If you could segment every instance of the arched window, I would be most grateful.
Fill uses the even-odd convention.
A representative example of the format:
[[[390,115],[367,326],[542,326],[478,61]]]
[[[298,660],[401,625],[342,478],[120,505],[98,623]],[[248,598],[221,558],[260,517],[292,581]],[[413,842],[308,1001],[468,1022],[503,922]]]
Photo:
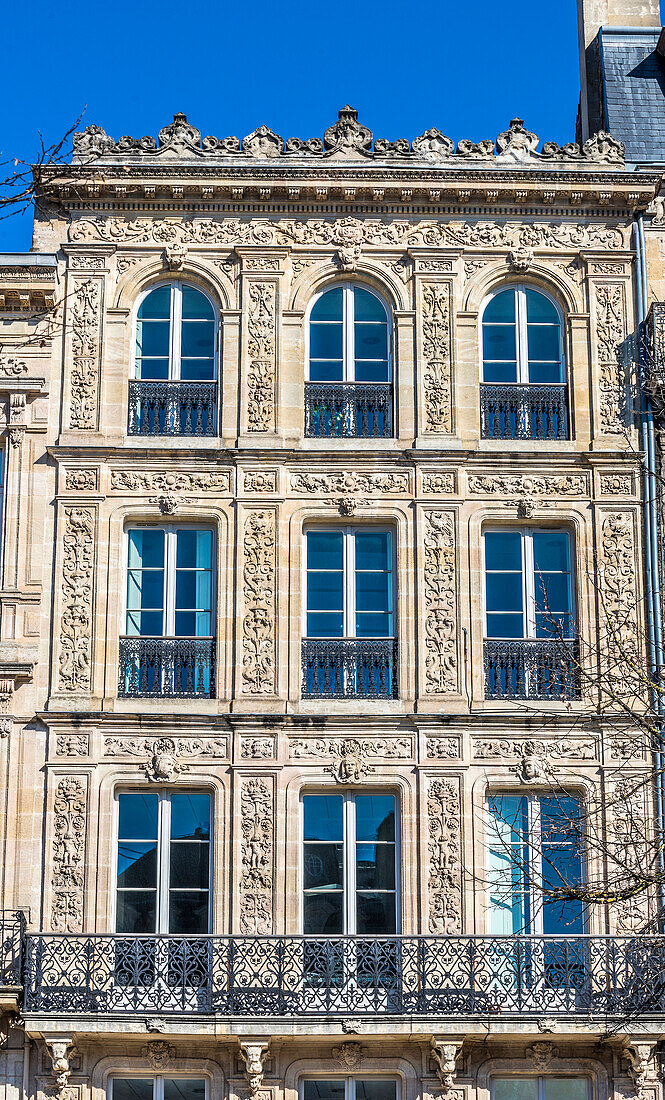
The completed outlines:
[[[389,317],[384,304],[376,294],[361,286],[346,284],[323,291],[314,301],[310,311],[308,331],[308,379],[306,393],[306,435],[311,436],[391,436],[393,431]]]
[[[130,382],[129,433],[147,435],[214,435],[217,403],[217,317],[212,302],[203,292],[192,286],[176,281],[153,288],[142,298],[137,311],[135,341],[134,377]]]
[[[483,438],[568,439],[568,408],[562,337],[562,317],[556,304],[543,293],[526,286],[511,286],[495,293],[486,304],[482,316],[482,352],[483,378],[481,392],[481,422]]]

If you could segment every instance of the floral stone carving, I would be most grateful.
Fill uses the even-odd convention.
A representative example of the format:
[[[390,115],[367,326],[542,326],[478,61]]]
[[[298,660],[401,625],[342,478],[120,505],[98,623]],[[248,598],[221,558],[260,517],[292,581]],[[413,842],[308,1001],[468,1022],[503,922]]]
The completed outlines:
[[[430,782],[427,803],[428,825],[428,877],[429,911],[428,929],[431,934],[459,934],[462,930],[461,833],[459,780],[455,779],[435,779]]]
[[[64,509],[62,604],[59,641],[58,682],[60,691],[84,693],[89,692],[91,685],[92,614],[95,514],[92,509],[69,507]]]
[[[445,694],[456,693],[458,689],[456,642],[457,624],[454,515],[441,511],[433,511],[425,514],[424,559],[425,645],[426,650],[425,669],[425,690],[427,694]]]
[[[97,425],[100,342],[100,315],[102,299],[102,284],[98,279],[88,278],[74,281],[71,318],[72,342],[71,392],[70,403],[70,427],[77,429],[94,429]]]
[[[273,925],[272,918],[273,881],[274,799],[272,780],[257,777],[243,781],[241,791],[242,842],[240,884],[240,929],[243,934],[271,934]]]
[[[276,659],[275,622],[276,600],[276,515],[272,510],[249,512],[245,526],[243,553],[244,557],[243,575],[244,591],[242,691],[246,693],[257,695],[273,695],[276,689]]]
[[[423,379],[426,423],[426,430],[438,433],[449,433],[452,429],[450,349],[450,291],[447,284],[431,283],[422,286],[422,334],[423,356],[425,365]]]
[[[626,325],[624,288],[622,284],[602,283],[595,287],[596,336],[598,353],[600,400],[599,414],[601,431],[607,434],[619,434],[623,431],[626,397],[626,385],[623,347],[626,336]]]
[[[68,776],[59,781],[54,797],[54,825],[52,883],[51,925],[55,932],[81,932],[83,923],[84,853],[85,846],[86,790],[80,778]]]
[[[250,282],[248,289],[249,306],[247,316],[247,347],[249,364],[247,373],[248,403],[247,425],[250,432],[267,432],[275,429],[276,313],[276,285],[271,282]]]
[[[637,616],[637,591],[636,582],[637,570],[634,526],[632,516],[626,513],[611,512],[602,519],[599,572],[602,593],[601,612],[606,624],[603,630],[603,652],[600,657],[605,661],[607,674],[622,682],[626,674],[622,667],[630,654],[637,656],[638,647]]]

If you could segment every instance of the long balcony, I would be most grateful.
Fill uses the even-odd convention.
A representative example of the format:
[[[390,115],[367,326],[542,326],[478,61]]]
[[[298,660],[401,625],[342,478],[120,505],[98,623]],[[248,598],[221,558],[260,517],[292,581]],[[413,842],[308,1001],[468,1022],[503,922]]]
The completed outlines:
[[[146,436],[215,436],[216,430],[217,382],[198,382],[129,380],[129,401],[128,434]]]
[[[393,389],[390,383],[305,383],[305,436],[313,437],[389,438],[393,436]]]
[[[563,700],[579,698],[581,693],[579,665],[579,647],[576,640],[523,639],[519,640],[484,639],[484,652],[485,699],[502,699]]]
[[[28,936],[25,973],[24,1013],[40,1014],[100,1013],[105,1015],[141,1013],[196,1013],[249,1018],[351,1016],[515,1016],[532,1013],[551,1016],[665,1014],[665,937],[448,936],[342,937],[196,937],[42,934]]]
[[[215,694],[215,639],[210,637],[185,637],[177,638],[130,636],[122,636],[119,640],[119,665],[118,692],[121,697],[194,697],[213,698]]]
[[[302,640],[302,677],[301,690],[303,698],[391,699],[397,696],[397,638],[347,639],[328,639],[308,638]]]
[[[569,428],[567,388],[565,384],[505,384],[481,383],[481,438],[486,439],[514,439],[553,440],[569,438]]]

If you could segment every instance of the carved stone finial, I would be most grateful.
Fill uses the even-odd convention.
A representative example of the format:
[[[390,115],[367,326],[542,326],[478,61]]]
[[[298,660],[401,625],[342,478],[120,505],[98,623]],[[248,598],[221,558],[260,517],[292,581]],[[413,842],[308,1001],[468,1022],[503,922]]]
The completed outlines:
[[[339,1046],[332,1048],[332,1056],[334,1060],[338,1062],[346,1069],[352,1072],[360,1069],[366,1050],[359,1042],[351,1041],[345,1041]]]
[[[264,1071],[263,1061],[268,1050],[268,1042],[242,1042],[240,1046],[240,1055],[245,1065],[245,1075],[253,1098],[257,1095],[263,1083]]]
[[[201,132],[189,123],[186,116],[182,111],[173,115],[173,122],[162,128],[158,134],[159,148],[175,153],[183,153],[195,149],[199,150],[201,146]]]
[[[442,1042],[434,1036],[431,1041],[431,1054],[436,1066],[436,1072],[442,1087],[442,1093],[445,1097],[450,1093],[453,1087],[457,1070],[457,1061],[461,1053],[463,1045],[462,1041]]]
[[[518,163],[530,160],[535,153],[538,145],[538,139],[537,135],[525,129],[522,119],[515,118],[510,121],[509,129],[499,134],[496,139],[497,155],[497,160],[502,160],[509,163]]]
[[[431,128],[414,139],[411,145],[411,151],[417,156],[429,161],[439,160],[454,155],[454,142],[439,130],[435,128]]]
[[[152,1040],[145,1045],[142,1049],[142,1054],[149,1062],[152,1068],[156,1070],[165,1070],[176,1055],[176,1048],[164,1040]]]
[[[329,156],[333,158],[350,158],[365,157],[371,155],[372,131],[357,122],[358,111],[346,104],[339,112],[338,120],[324,132],[324,147]]]
[[[284,142],[281,136],[272,131],[267,125],[261,125],[243,139],[241,147],[243,152],[253,157],[261,159],[271,159],[280,156],[284,151]]]

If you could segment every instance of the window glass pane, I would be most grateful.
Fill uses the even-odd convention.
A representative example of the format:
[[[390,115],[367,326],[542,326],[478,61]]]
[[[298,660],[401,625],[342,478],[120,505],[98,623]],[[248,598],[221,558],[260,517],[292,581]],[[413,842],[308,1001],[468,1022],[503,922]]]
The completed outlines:
[[[493,1078],[493,1100],[537,1100],[537,1078],[516,1077],[514,1078]]]
[[[562,1078],[544,1077],[545,1093],[545,1100],[588,1100],[588,1080],[585,1078]]]
[[[514,361],[516,357],[516,331],[514,326],[510,325],[506,326],[484,324],[483,329],[483,359],[488,360],[503,360]]]
[[[311,1080],[305,1080],[303,1092],[304,1100],[344,1100],[345,1092],[345,1084],[343,1080],[327,1080],[313,1079]]]
[[[169,900],[169,933],[185,935],[206,934],[209,928],[208,911],[208,894],[194,891],[170,891]]]
[[[367,530],[355,532],[356,570],[384,570],[388,568],[389,560],[390,534],[386,532],[379,532]]]
[[[355,359],[362,359],[383,360],[387,358],[387,325],[364,323],[355,323]]]
[[[485,561],[487,570],[498,570],[521,571],[521,534],[517,531],[504,531],[500,532],[486,532],[484,536],[485,552]]]
[[[537,573],[535,579],[536,610],[546,612],[567,612],[569,608],[569,590],[568,575],[559,573]]]
[[[164,358],[169,356],[170,325],[168,321],[137,321],[136,350],[138,358],[142,356]]]
[[[118,870],[117,881],[119,889],[148,888],[156,887],[157,877],[157,860],[156,843],[152,842],[127,841],[119,841],[118,848]]]
[[[205,1100],[205,1080],[201,1079],[186,1079],[177,1078],[169,1080],[169,1079],[164,1080],[164,1100]]]
[[[488,797],[487,835],[489,849],[488,858],[489,913],[490,931],[494,934],[512,934],[528,930],[527,923],[530,915],[527,902],[525,870],[527,866],[528,854],[526,843],[528,820],[526,799],[516,795],[496,794]]]
[[[188,838],[207,841],[210,837],[210,816],[211,800],[209,795],[190,792],[171,796],[171,839]]]
[[[343,885],[343,848],[341,844],[306,842],[304,848],[303,868],[304,872],[304,889],[309,890],[319,890],[342,889]]]
[[[304,829],[304,840],[343,841],[343,800],[341,796],[333,795],[329,796],[309,795],[303,797]]]
[[[319,324],[313,323],[310,327],[310,359],[322,359],[335,360],[342,358],[343,340],[343,330],[341,324]]]
[[[338,611],[343,610],[343,572],[322,572],[309,570],[307,578],[307,606],[309,611],[333,610]]]
[[[169,319],[170,312],[171,287],[167,285],[158,288],[149,293],[144,299],[139,308],[137,316],[141,319],[150,318]]]
[[[307,535],[307,569],[341,570],[343,566],[343,537],[341,531],[310,531]]]
[[[207,890],[209,885],[209,842],[192,842],[183,841],[170,843],[170,883],[171,889],[192,889]]]
[[[374,382],[379,383],[389,381],[388,364],[387,359],[374,361],[370,360],[357,360],[355,364],[355,382]]]
[[[185,529],[177,531],[176,564],[178,568],[210,568],[212,555],[212,532],[208,530]]]
[[[215,343],[215,327],[212,321],[183,322],[181,338],[181,356],[188,358],[206,358],[214,355]]]
[[[134,890],[124,891],[117,892],[116,915],[116,931],[129,934],[140,933],[154,933],[156,928],[156,914],[157,894],[155,890],[144,891]]]
[[[370,1078],[355,1081],[355,1100],[396,1100],[397,1092],[397,1086],[395,1081],[378,1080]]]
[[[395,934],[396,928],[395,895],[391,893],[357,893],[357,934],[388,935]]]
[[[145,840],[156,840],[157,834],[158,797],[156,794],[128,793],[119,795],[118,799],[119,809],[119,827],[118,834],[120,839]]]
[[[343,613],[329,613],[315,612],[307,614],[307,636],[313,638],[336,638],[344,636]]]
[[[183,319],[214,319],[214,312],[213,307],[209,299],[203,293],[192,287],[184,286],[182,289],[182,315]]]
[[[358,796],[355,801],[356,809],[356,840],[361,841],[395,841],[395,800],[393,796],[387,795],[372,795],[370,796]]]
[[[303,920],[304,934],[317,934],[321,935],[338,934],[343,932],[343,893],[318,893],[305,893],[303,901]]]
[[[530,360],[545,360],[558,362],[560,357],[559,336],[559,328],[547,325],[538,326],[528,325],[528,355]]]
[[[180,377],[182,381],[198,380],[199,381],[209,381],[214,380],[216,375],[214,358],[192,358],[181,360]],[[192,413],[193,417],[197,414]]]
[[[500,572],[498,573],[488,573],[486,580],[486,607],[489,612],[503,611],[522,612],[522,573],[510,573]]]
[[[515,360],[503,362],[494,362],[484,361],[483,380],[488,383],[517,382],[517,365]]]
[[[560,362],[548,363],[537,363],[531,362],[529,365],[529,382],[536,384],[559,384],[562,380],[562,370]]]
[[[340,360],[322,361],[310,361],[310,370],[309,377],[311,382],[338,382],[343,380],[343,364],[341,358]]]
[[[144,359],[137,360],[136,369],[136,377],[140,380],[167,380],[169,376],[169,363],[168,359]]]
[[[341,321],[343,305],[342,302],[342,288],[338,287],[331,290],[322,295],[313,306],[310,317],[314,321]]]
[[[518,639],[523,637],[523,614],[487,613],[486,638],[513,638]]]
[[[555,531],[540,531],[533,534],[534,567],[536,571],[551,571],[558,570],[567,571],[569,567],[569,538],[567,532]]]
[[[389,607],[389,575],[384,572],[357,572],[356,577],[356,606],[358,611],[386,611]]]
[[[164,560],[164,532],[158,528],[143,530],[131,530],[128,537],[129,545],[129,568],[158,568],[163,566]]]
[[[113,1100],[152,1100],[153,1088],[153,1080],[148,1078],[138,1079],[127,1079],[115,1078],[113,1081],[112,1093],[113,1091]]]
[[[395,849],[393,844],[358,844],[356,850],[356,876],[357,888],[361,890],[395,890]]]
[[[383,613],[358,613],[356,616],[356,636],[359,638],[382,637],[392,637],[391,615]]]
[[[380,300],[372,293],[362,288],[354,288],[354,312],[356,321],[377,321],[386,322],[386,312]]]
[[[483,320],[489,322],[510,322],[515,320],[515,290],[511,288],[493,296],[486,306],[483,316]]]
[[[553,303],[543,295],[531,289],[526,289],[525,292],[527,304],[527,322],[544,322],[559,325],[559,316]]]

